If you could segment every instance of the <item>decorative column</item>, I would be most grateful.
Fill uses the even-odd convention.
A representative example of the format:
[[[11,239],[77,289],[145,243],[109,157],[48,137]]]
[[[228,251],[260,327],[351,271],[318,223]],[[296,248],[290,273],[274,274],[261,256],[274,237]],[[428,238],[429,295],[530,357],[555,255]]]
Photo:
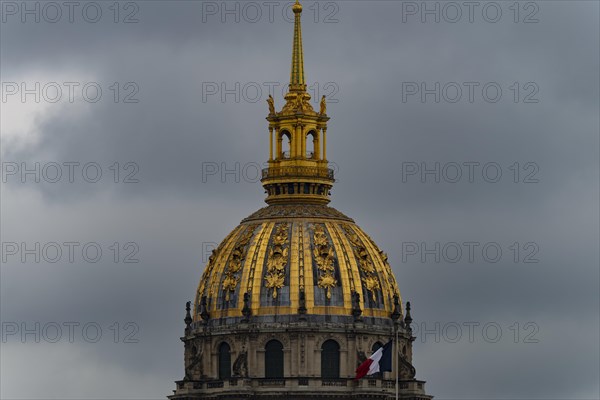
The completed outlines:
[[[302,153],[301,151],[302,158],[306,158],[306,154],[307,154],[306,150],[307,146],[306,147],[307,136],[306,131],[305,133],[303,129],[302,131],[301,137],[302,149]]]
[[[322,131],[323,131],[323,160],[326,161],[327,161],[327,129],[325,126]]]
[[[295,135],[295,140],[294,153],[296,154],[292,154],[292,158],[301,156],[302,146],[301,148],[302,143],[301,138],[302,131],[302,127],[299,123],[297,126],[296,124]]]
[[[278,159],[282,158],[282,139],[281,130],[279,129],[277,129],[276,134],[277,139],[276,152],[277,152],[276,157]]]
[[[270,146],[269,161],[272,161],[273,159],[273,127],[269,127],[270,140],[269,141]]]

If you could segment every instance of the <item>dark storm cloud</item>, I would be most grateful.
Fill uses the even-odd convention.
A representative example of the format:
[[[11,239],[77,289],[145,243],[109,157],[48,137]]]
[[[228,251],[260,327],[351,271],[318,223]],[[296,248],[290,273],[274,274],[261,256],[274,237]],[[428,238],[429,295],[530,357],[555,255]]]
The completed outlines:
[[[590,2],[537,2],[539,23],[514,23],[507,3],[500,3],[504,13],[499,23],[488,23],[479,15],[473,23],[419,22],[419,16],[402,16],[402,2],[338,2],[337,23],[323,23],[329,11],[322,8],[315,24],[313,7],[306,3],[303,25],[306,76],[313,94],[330,94],[329,160],[335,161],[339,180],[333,188],[333,206],[354,218],[390,256],[405,301],[413,301],[415,322],[432,329],[436,323],[495,322],[504,329],[499,343],[464,338],[457,343],[416,339],[415,359],[419,378],[428,380],[428,391],[440,398],[598,398],[598,348],[598,4]],[[103,89],[102,101],[92,104],[81,100],[51,104],[35,115],[34,131],[39,135],[35,144],[10,146],[3,121],[2,162],[97,162],[104,172],[101,182],[22,183],[17,175],[9,177],[2,189],[2,242],[96,242],[105,250],[99,262],[22,263],[14,256],[2,265],[2,322],[97,321],[106,331],[113,322],[138,324],[140,343],[44,343],[39,353],[47,365],[55,357],[66,374],[83,376],[92,372],[113,384],[111,390],[84,391],[85,381],[65,394],[59,381],[49,380],[46,387],[18,385],[29,367],[17,359],[33,352],[33,344],[10,341],[2,355],[2,396],[38,398],[54,393],[60,397],[163,397],[182,375],[182,305],[193,296],[208,244],[220,241],[241,219],[262,205],[262,189],[254,177],[253,168],[268,158],[266,120],[266,82],[277,82],[276,105],[282,106],[281,90],[289,77],[292,25],[277,12],[273,21],[221,23],[219,16],[202,16],[202,2],[139,2],[138,23],[114,23],[110,13],[98,23],[23,23],[9,19],[1,25],[2,81],[45,80],[96,81]],[[428,248],[472,241],[497,244],[504,251],[498,262],[489,262],[479,253],[472,264],[464,256],[456,263],[405,253],[412,243]],[[421,100],[419,94],[403,99],[403,88],[409,83],[456,83],[465,90],[461,102]],[[464,167],[460,182],[405,174],[410,166],[434,168],[437,161],[441,169],[453,162]],[[219,94],[202,97],[209,84],[233,86],[258,84],[263,91],[257,100],[241,93],[239,103],[229,94],[223,103]],[[112,243],[137,243],[140,263],[113,262]],[[113,162],[137,164],[139,183],[113,183]],[[136,83],[138,103],[113,102],[110,85]],[[535,322],[539,343],[514,342],[510,326]],[[492,81],[503,89],[502,99],[494,104],[482,98],[480,87]],[[501,166],[503,176],[494,184],[479,169],[488,162]],[[538,103],[524,103],[527,82],[536,85]],[[537,244],[536,263],[524,263],[526,243]],[[480,83],[473,103],[466,100],[465,82]],[[468,182],[464,163],[480,163],[473,182]],[[511,87],[517,81],[521,92],[515,104]],[[510,246],[517,242],[520,250],[516,263]],[[207,163],[219,167],[215,175],[206,174]],[[103,372],[112,368],[122,371],[124,378]],[[522,182],[529,171],[538,183]],[[236,171],[220,177],[223,167]],[[520,173],[515,184],[514,162]]]

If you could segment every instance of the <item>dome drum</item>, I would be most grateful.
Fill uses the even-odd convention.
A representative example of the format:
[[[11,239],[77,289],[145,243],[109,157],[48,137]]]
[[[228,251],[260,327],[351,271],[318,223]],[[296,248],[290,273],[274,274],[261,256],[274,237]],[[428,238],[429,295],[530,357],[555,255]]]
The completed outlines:
[[[394,381],[391,373],[387,372],[367,380],[354,381],[354,369],[368,357],[371,352],[390,340],[394,331],[392,327],[372,326],[359,322],[353,327],[303,323],[274,325],[258,323],[231,325],[224,325],[215,330],[195,330],[183,339],[185,347],[186,374],[184,379],[177,382],[177,389],[170,399],[280,399],[284,396],[297,399],[321,398],[336,399],[368,399],[390,400],[394,398]],[[424,382],[414,379],[415,372],[412,366],[412,338],[410,330],[398,325],[399,331],[397,364],[400,369],[400,384],[404,387],[399,398],[405,400],[429,400],[430,396],[422,395]]]

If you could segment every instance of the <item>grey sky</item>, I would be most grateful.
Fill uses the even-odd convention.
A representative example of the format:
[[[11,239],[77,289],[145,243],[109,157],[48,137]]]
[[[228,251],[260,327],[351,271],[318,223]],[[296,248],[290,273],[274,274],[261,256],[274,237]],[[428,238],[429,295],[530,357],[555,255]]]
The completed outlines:
[[[428,381],[428,392],[440,399],[599,399],[599,336],[599,7],[596,1],[552,1],[520,2],[516,16],[514,2],[479,2],[471,23],[464,2],[439,2],[440,22],[427,14],[424,24],[418,11],[437,2],[354,1],[320,2],[304,1],[303,32],[306,77],[313,95],[329,97],[328,157],[338,172],[331,205],[351,217],[389,254],[404,301],[412,301],[417,337],[414,347],[417,377]],[[241,11],[221,21],[222,2],[180,1],[120,2],[117,24],[111,2],[97,1],[87,8],[89,20],[97,6],[103,13],[98,23],[87,22],[78,7],[70,23],[67,10],[55,24],[53,11],[40,2],[40,23],[31,15],[21,22],[21,2],[2,2],[0,32],[2,160],[1,227],[3,250],[0,309],[3,331],[20,325],[48,327],[38,344],[31,333],[22,344],[20,332],[1,342],[1,398],[164,398],[183,375],[183,322],[185,301],[192,300],[211,244],[219,242],[246,216],[265,204],[255,168],[268,159],[267,98],[269,81],[279,85],[273,96],[279,109],[289,74],[293,25],[281,16],[287,2],[275,3],[272,23],[263,2],[255,2],[264,14],[257,20],[248,2],[225,2]],[[36,244],[79,242],[72,264],[65,253],[56,263],[21,259],[21,243],[33,248]],[[79,322],[71,344],[64,324],[62,339],[50,344],[51,323]],[[81,173],[82,166],[95,161],[103,173],[98,183],[87,183]],[[91,321],[103,329],[98,343],[84,341],[80,328]],[[15,166],[33,168],[37,161],[46,172],[37,184],[32,175],[9,174]],[[424,83],[430,90],[440,83],[440,101],[406,91]],[[81,88],[90,82],[103,91],[96,104],[82,98]],[[85,243],[100,247],[103,254],[95,264],[80,256]],[[33,88],[40,82],[40,102],[34,95],[8,94],[15,86]],[[423,163],[431,170],[439,162],[440,182],[432,174],[408,173]],[[206,93],[214,85],[234,90],[239,81],[239,96]],[[54,184],[51,162],[62,165],[63,178]],[[56,82],[64,92],[55,104],[49,83]],[[68,182],[66,162],[77,162],[73,183]],[[66,82],[77,82],[74,100],[69,102]],[[476,242],[473,262],[469,262],[466,242]],[[431,333],[421,336],[422,326],[434,332],[439,321],[440,341]],[[455,17],[454,4],[464,13],[457,23],[447,22]],[[487,22],[499,8],[503,12],[497,23]],[[497,102],[490,101],[497,86],[503,91]],[[19,253],[10,256],[10,243],[18,243]],[[467,324],[476,323],[472,344]],[[503,330],[496,343],[492,341],[497,326]],[[468,85],[474,87],[473,103],[468,100]],[[462,327],[462,337],[456,340],[456,324]],[[128,174],[139,183],[122,183]],[[457,85],[463,96],[453,103]],[[457,164],[463,176],[454,180]],[[128,15],[139,22],[122,23]],[[122,262],[129,255],[139,263]],[[468,164],[475,172],[470,183]],[[238,172],[221,174],[222,167]],[[503,253],[492,263],[498,247]],[[216,175],[205,173],[217,165]],[[455,256],[457,243],[463,255]]]

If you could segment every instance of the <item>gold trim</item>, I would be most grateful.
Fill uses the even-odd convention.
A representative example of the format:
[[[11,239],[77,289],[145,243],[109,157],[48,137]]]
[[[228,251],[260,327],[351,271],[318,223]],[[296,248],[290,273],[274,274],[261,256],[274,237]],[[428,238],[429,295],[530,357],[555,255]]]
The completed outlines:
[[[259,254],[258,250],[261,242],[265,227],[266,224],[258,223],[254,233],[254,239],[249,245],[247,252],[247,258],[242,271],[242,275],[240,283],[240,292],[241,296],[238,296],[237,306],[241,313],[244,304],[243,295],[246,292],[250,292],[248,285],[249,277]]]
[[[223,251],[219,251],[215,261],[215,269],[209,278],[210,280],[207,286],[208,291],[207,298],[210,304],[208,306],[210,312],[217,311],[217,299],[219,287],[223,273],[224,265],[238,237],[245,226],[241,225],[234,229],[235,234],[222,243],[225,243]]]
[[[260,240],[260,245],[257,245],[256,256],[252,264],[252,268],[247,283],[248,291],[251,295],[252,303],[252,309],[253,313],[258,311],[260,308],[260,297],[261,279],[264,266],[264,260],[266,256],[266,249],[268,245],[270,236],[275,223],[263,223],[263,229]],[[268,240],[264,240],[266,236]],[[259,279],[256,279],[257,275]]]
[[[361,282],[360,278],[361,279],[357,263],[355,257],[349,257],[348,253],[348,249],[352,249],[352,247],[342,230],[341,224],[331,224],[339,242],[339,246],[342,250],[347,268],[348,274],[351,276],[350,283],[352,289],[360,294],[360,305],[362,310],[366,311],[371,309],[366,309],[364,299],[363,293],[362,286],[358,286],[361,288],[360,291],[357,289],[356,282]]]
[[[376,268],[376,271],[379,278],[380,282],[385,282],[387,290],[382,292],[384,303],[384,308],[392,312],[394,307],[393,302],[393,295],[396,294],[400,295],[398,290],[396,293],[392,284],[390,284],[390,277],[387,273],[386,265],[382,261],[382,251],[377,247],[369,236],[364,231],[360,231],[357,235],[362,236],[363,243],[370,247],[372,254],[376,254],[375,262],[379,264],[379,268]],[[395,276],[394,278],[393,277],[395,283]]]
[[[212,272],[217,264],[217,259],[219,258],[219,254],[223,252],[223,248],[234,235],[238,229],[236,226],[219,245],[216,249],[214,249],[212,254],[209,258],[209,262],[205,267],[198,285],[196,293],[196,297],[194,307],[194,316],[199,313],[198,306],[202,296],[205,294],[208,285],[207,284],[211,276]]]
[[[301,239],[299,236],[299,230],[301,230],[301,224],[291,223],[291,232],[290,247],[291,253],[289,273],[289,299],[291,307],[296,308],[299,306],[299,292],[300,290],[299,279],[300,257]]]
[[[305,289],[305,280],[304,257],[304,233],[303,229],[304,227],[302,222],[297,224],[298,228],[298,242],[299,268],[298,270],[299,274],[298,279],[299,277],[299,290],[302,291]]]
[[[314,305],[314,281],[312,259],[311,244],[308,225],[311,223],[308,221],[304,221],[299,223],[303,225],[303,235],[304,251],[305,269],[304,280],[305,278],[305,293],[307,313],[311,313],[313,309]]]
[[[251,224],[246,227],[244,231],[238,238],[236,244],[230,254],[225,266],[224,274],[225,276],[222,281],[222,289],[225,294],[224,302],[229,303],[231,294],[234,294],[240,282],[240,278],[238,274],[242,269],[246,262],[246,258],[249,246],[248,246],[254,236],[254,232],[259,225],[257,224]]]
[[[342,225],[342,226],[347,238],[351,244],[356,259],[363,276],[361,280],[365,288],[370,292],[372,301],[376,303],[377,299],[376,294],[377,290],[381,291],[382,301],[385,296],[383,294],[383,289],[381,285],[379,276],[377,273],[371,252],[368,251],[363,241],[353,228],[346,224]],[[385,309],[385,300],[383,303]]]

